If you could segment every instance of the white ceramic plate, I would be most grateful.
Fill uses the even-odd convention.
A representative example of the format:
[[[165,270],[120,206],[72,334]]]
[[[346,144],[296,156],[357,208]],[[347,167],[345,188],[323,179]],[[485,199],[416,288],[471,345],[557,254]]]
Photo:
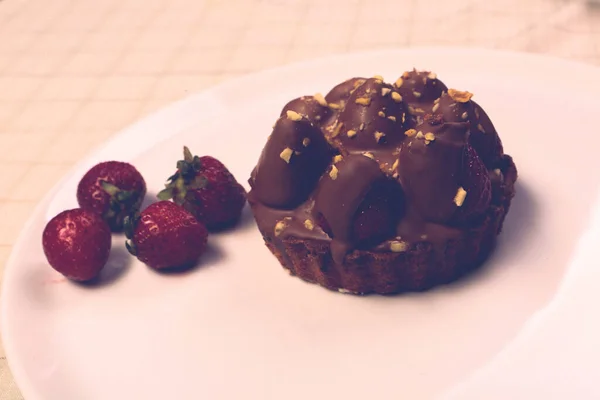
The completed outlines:
[[[73,170],[41,203],[23,232],[5,269],[2,308],[2,332],[10,367],[27,400],[214,399],[423,399],[436,398],[477,399],[599,399],[600,357],[600,267],[594,233],[600,221],[594,213],[600,177],[598,117],[599,70],[587,66],[536,56],[475,50],[439,49],[412,49],[334,57],[275,70],[232,81],[178,103],[126,129]],[[449,86],[472,91],[493,119],[508,152],[515,158],[520,174],[517,193],[496,253],[481,272],[459,283],[425,293],[393,297],[355,297],[331,292],[288,276],[265,247],[247,209],[242,225],[235,231],[210,237],[211,250],[200,267],[183,275],[159,275],[126,255],[122,237],[115,237],[113,251],[101,285],[87,288],[64,280],[48,266],[42,252],[40,236],[45,223],[60,210],[76,206],[74,191],[79,177],[94,163],[111,158],[133,162],[145,176],[151,193],[159,191],[186,143],[195,153],[216,155],[244,184],[282,106],[292,97],[326,91],[336,83],[351,76],[381,74],[391,80],[411,67],[434,70]]]

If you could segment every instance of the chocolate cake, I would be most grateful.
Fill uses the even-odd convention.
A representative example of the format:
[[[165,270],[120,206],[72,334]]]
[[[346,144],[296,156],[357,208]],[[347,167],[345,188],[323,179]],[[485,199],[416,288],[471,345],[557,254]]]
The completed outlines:
[[[357,294],[379,293],[384,294],[423,290],[455,280],[480,265],[492,251],[515,192],[516,168],[511,157],[504,154],[501,141],[489,117],[468,92],[450,89],[431,72],[413,70],[405,73],[391,85],[381,77],[350,79],[336,86],[326,95],[303,96],[290,102],[283,108],[249,181],[251,188],[248,199],[260,231],[268,248],[291,274],[333,290]]]

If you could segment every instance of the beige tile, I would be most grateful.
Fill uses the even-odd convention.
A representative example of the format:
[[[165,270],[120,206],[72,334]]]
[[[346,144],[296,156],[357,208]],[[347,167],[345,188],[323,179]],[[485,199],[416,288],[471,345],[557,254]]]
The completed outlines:
[[[172,60],[168,69],[171,72],[176,74],[203,73],[217,73],[221,71],[227,62],[229,56],[228,51],[220,48],[208,48],[203,50],[191,50],[178,52],[177,56]]]
[[[91,53],[83,52],[74,54],[70,59],[66,61],[64,66],[57,72],[61,75],[66,75],[70,76],[75,75],[89,76],[98,75],[102,75],[108,72],[117,62],[121,56],[119,52],[105,51],[107,52],[95,53]]]
[[[137,8],[126,9],[122,9],[118,12],[108,15],[104,20],[102,24],[102,29],[106,31],[139,31],[155,16],[162,10],[142,7],[135,7]],[[139,6],[143,4],[138,2]]]
[[[179,8],[173,8],[170,3],[169,6],[155,16],[148,24],[149,29],[155,30],[168,29],[175,29],[183,30],[194,27],[200,23],[204,13],[204,9],[201,5],[197,6],[188,7],[186,11],[183,11]]]
[[[17,202],[12,201],[0,203],[0,220],[3,221],[2,229],[0,229],[0,245],[13,245],[15,242],[17,237],[32,213],[38,201],[27,201]]]
[[[169,105],[172,101],[163,97],[162,99],[153,99],[146,102],[143,106],[139,114],[141,118],[145,117]]]
[[[26,106],[12,122],[12,126],[15,130],[42,131],[52,132],[63,127],[67,121],[69,121],[80,107],[80,102],[76,101],[35,101],[27,104]]]
[[[78,133],[71,133],[62,134],[53,140],[51,144],[43,151],[39,158],[39,161],[45,163],[70,166],[84,158],[99,145],[109,138],[114,132],[107,130],[102,131],[94,130],[84,131]]]
[[[30,167],[27,163],[20,163],[4,161],[2,156],[2,161],[0,161],[0,203],[10,198],[15,188],[23,177],[28,171]]]
[[[292,47],[287,54],[286,61],[289,62],[294,62],[312,59],[326,56],[345,51],[343,47],[334,45],[297,45]]]
[[[57,32],[53,30],[37,36],[33,44],[28,50],[33,53],[39,54],[43,54],[47,52],[68,52],[72,51],[82,44],[83,40],[87,36],[79,34],[66,34],[63,32]]]
[[[3,276],[4,271],[6,263],[12,250],[12,246],[0,246],[0,287],[2,286]],[[6,357],[3,348],[1,344],[1,336],[0,338],[0,358]]]
[[[174,51],[133,51],[127,53],[116,67],[114,72],[120,74],[134,75],[157,74],[161,73],[166,70],[167,66],[172,60],[174,56]]]
[[[68,171],[71,165],[62,165],[41,164],[31,166],[24,176],[23,175],[9,195],[9,200],[20,201],[39,201]],[[65,153],[75,150],[66,148]]]
[[[144,99],[152,89],[158,78],[147,76],[111,76],[100,81],[94,95],[94,100],[133,100]]]
[[[224,70],[227,72],[248,72],[271,67],[277,66],[283,63],[287,52],[286,47],[276,46],[247,46],[238,48],[233,54],[232,58]]]
[[[322,23],[311,23],[307,24],[303,24],[298,27],[298,31],[294,35],[294,39],[293,41],[294,45],[316,45],[320,46],[327,45],[344,45],[348,40],[348,31],[345,29],[340,29],[340,27],[336,25],[326,25]]]
[[[2,149],[0,157],[5,162],[19,162],[34,163],[38,161],[42,152],[46,149],[53,139],[53,135],[46,133],[30,133],[26,134],[14,132],[14,133],[0,135],[0,149]]]
[[[29,32],[15,32],[10,34],[10,40],[0,40],[0,53],[6,53],[11,54],[20,53],[24,51],[29,49],[34,43],[38,37],[35,33]],[[2,35],[8,35],[7,33]]]
[[[220,25],[209,25],[203,24],[194,28],[190,35],[185,47],[188,48],[204,50],[204,49],[214,47],[222,49],[228,47],[233,48],[239,41],[240,36],[244,34],[244,30],[234,28],[229,25],[222,24]]]
[[[154,30],[148,30],[140,34],[135,40],[131,47],[132,51],[167,51],[179,48],[185,44],[190,36],[190,31],[182,29],[158,29]]]
[[[34,91],[40,87],[43,81],[43,79],[39,77],[18,77],[0,76],[0,97],[0,101],[11,100],[9,101],[20,100],[26,100],[33,96]]]
[[[45,81],[37,93],[35,98],[39,100],[82,100],[90,98],[102,78],[98,77],[90,77],[74,76],[70,77],[60,76],[58,77],[48,77]]]
[[[268,24],[254,26],[247,30],[241,38],[240,40],[241,46],[285,46],[292,42],[294,33],[296,32],[296,24],[284,23],[272,23]]]
[[[139,33],[133,30],[125,31],[114,31],[106,28],[104,29],[86,34],[81,46],[86,52],[91,53],[118,52],[130,45],[138,34]]]
[[[0,133],[5,133],[10,131],[10,121],[17,116],[19,112],[23,109],[24,105],[24,101],[0,101]]]
[[[68,53],[30,53],[28,52],[18,57],[4,68],[4,73],[9,75],[24,76],[46,76],[51,74],[58,70],[60,66],[68,62],[71,55]]]
[[[141,103],[137,101],[92,101],[84,105],[70,121],[64,129],[74,131],[72,130],[80,131],[89,129],[106,130],[116,130],[125,126],[135,120],[141,108]]]
[[[182,98],[186,96],[204,89],[212,85],[216,80],[215,76],[207,75],[179,75],[177,76],[165,76],[159,79],[154,89],[152,98],[157,99],[164,99],[173,100]]]

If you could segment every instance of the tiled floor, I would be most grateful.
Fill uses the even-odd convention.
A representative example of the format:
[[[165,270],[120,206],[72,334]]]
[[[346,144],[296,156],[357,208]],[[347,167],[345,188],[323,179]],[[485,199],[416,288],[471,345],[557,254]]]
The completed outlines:
[[[477,46],[537,52],[571,58],[600,65],[600,9],[588,7],[584,1],[560,0],[329,0],[44,0],[0,0],[0,222],[0,281],[4,263],[21,228],[37,201],[73,164],[116,131],[163,105],[224,80],[263,68],[334,53],[395,46],[448,45]],[[11,379],[0,345],[0,400],[14,400],[22,398]]]

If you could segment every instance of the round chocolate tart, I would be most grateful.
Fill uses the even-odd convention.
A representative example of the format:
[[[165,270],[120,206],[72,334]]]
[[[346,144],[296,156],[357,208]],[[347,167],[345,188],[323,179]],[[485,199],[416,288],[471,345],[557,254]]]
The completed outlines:
[[[333,290],[357,294],[391,294],[409,291],[420,291],[455,280],[483,263],[493,248],[515,192],[516,168],[511,157],[504,154],[501,141],[490,119],[469,92],[450,89],[430,71],[406,71],[392,85],[380,77],[350,79],[336,86],[326,95],[303,96],[285,105],[251,175],[248,199],[258,226],[268,248],[291,274]]]

